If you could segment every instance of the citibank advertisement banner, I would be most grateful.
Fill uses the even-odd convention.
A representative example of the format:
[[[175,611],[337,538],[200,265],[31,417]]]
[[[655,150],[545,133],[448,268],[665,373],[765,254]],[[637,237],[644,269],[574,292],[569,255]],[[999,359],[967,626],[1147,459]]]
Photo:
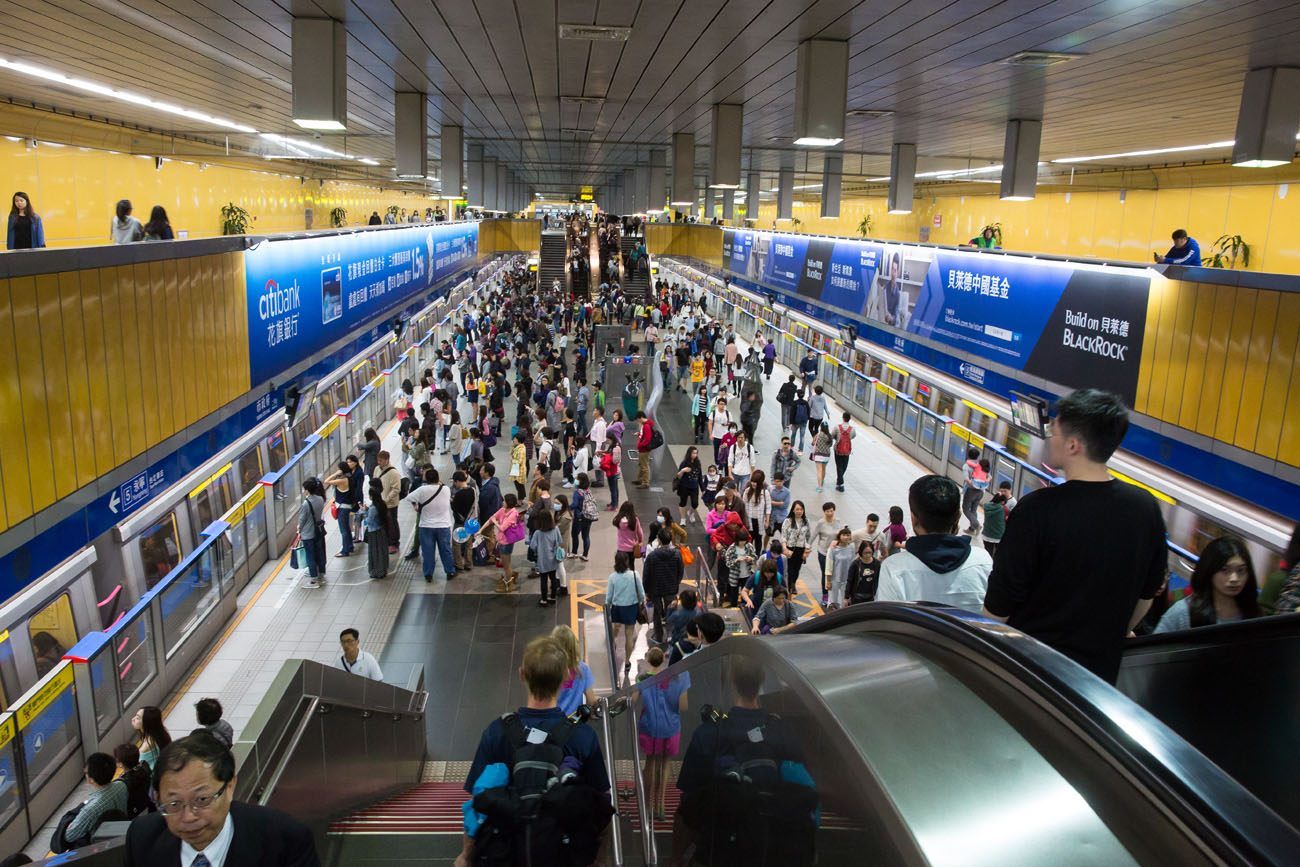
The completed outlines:
[[[368,320],[407,301],[476,259],[478,250],[478,223],[456,223],[328,236],[284,242],[267,241],[245,253],[252,384],[263,382],[334,341],[345,337]]]
[[[738,230],[724,230],[724,263],[730,272],[770,287],[828,304],[896,330],[921,336],[1066,386],[1106,388],[1132,401],[1135,397],[1150,278],[1142,271],[904,245]]]

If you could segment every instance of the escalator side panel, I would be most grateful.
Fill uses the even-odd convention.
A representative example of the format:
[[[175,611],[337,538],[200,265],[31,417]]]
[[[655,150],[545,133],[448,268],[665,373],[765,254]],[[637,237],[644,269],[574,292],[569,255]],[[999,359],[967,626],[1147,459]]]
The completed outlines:
[[[1291,627],[1282,631],[1277,623],[1268,624],[1269,629],[1236,629],[1226,625],[1212,630],[1194,630],[1159,641],[1137,642],[1126,651],[1117,685],[1121,691],[1166,724],[1294,826],[1300,828],[1300,749],[1296,749],[1296,736],[1300,729],[1300,618],[1288,618]]]

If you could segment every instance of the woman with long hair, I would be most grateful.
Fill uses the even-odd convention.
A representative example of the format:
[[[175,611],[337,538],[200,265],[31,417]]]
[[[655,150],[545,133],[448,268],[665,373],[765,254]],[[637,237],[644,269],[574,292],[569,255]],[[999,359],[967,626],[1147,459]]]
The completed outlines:
[[[617,536],[616,551],[627,553],[633,565],[640,554],[645,541],[644,530],[637,516],[633,504],[629,501],[625,501],[619,508],[614,517],[612,522],[616,529]]]
[[[1205,546],[1190,579],[1191,592],[1170,606],[1161,618],[1154,632],[1161,633],[1254,618],[1261,615],[1255,572],[1245,543],[1235,537],[1225,536],[1214,540]]]
[[[606,596],[614,638],[615,670],[623,670],[624,680],[629,679],[632,656],[636,642],[639,609],[645,604],[645,592],[640,578],[634,570],[634,561],[627,551],[620,550],[615,554],[614,568],[608,577]]]
[[[144,236],[144,230],[139,220],[132,215],[133,206],[128,199],[118,200],[115,209],[115,216],[111,223],[110,230],[110,238],[114,244],[123,244],[132,243],[142,240]]]
[[[772,503],[765,472],[761,470],[753,470],[744,488],[742,499],[748,519],[748,524],[756,549],[763,549],[763,541],[771,515]]]
[[[787,585],[792,595],[797,593],[797,584],[802,565],[808,558],[811,548],[811,526],[807,518],[805,505],[802,500],[796,500],[791,504],[790,513],[781,526],[781,538],[784,543],[789,572],[787,579]]]
[[[388,538],[387,534],[388,518],[388,509],[383,499],[383,490],[382,481],[372,480],[369,484],[370,501],[365,517],[364,525],[367,548],[368,574],[372,580],[380,580],[387,576],[389,569]]]
[[[11,210],[8,218],[7,237],[7,250],[44,248],[46,244],[41,218],[34,210],[29,196],[24,192],[14,192],[11,201]]]
[[[830,454],[833,442],[828,424],[823,420],[813,436],[810,457],[816,469],[817,481],[815,490],[819,493],[823,491],[827,465],[830,460]]]
[[[594,679],[588,664],[581,659],[576,633],[568,625],[560,624],[552,629],[551,637],[565,653],[567,665],[566,677],[557,696],[557,706],[566,715],[571,714],[584,704],[594,705],[596,700],[594,692]]]
[[[697,512],[704,474],[700,463],[698,447],[691,445],[688,449],[679,466],[673,481],[673,486],[678,495],[681,520],[683,524],[700,521]]]
[[[160,205],[154,205],[151,211],[150,218],[143,228],[145,241],[158,241],[173,240],[175,236],[165,209]]]
[[[162,710],[155,706],[144,706],[138,710],[132,719],[132,726],[136,733],[134,744],[139,749],[140,761],[149,765],[152,769],[162,749],[172,743],[172,738],[163,723]]]

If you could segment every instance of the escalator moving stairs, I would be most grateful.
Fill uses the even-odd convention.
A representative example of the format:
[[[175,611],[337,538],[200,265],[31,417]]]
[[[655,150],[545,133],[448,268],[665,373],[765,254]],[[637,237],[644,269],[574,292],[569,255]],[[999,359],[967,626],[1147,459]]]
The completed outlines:
[[[461,783],[449,782],[427,782],[421,783],[398,795],[331,822],[326,833],[330,836],[369,834],[460,834],[463,829],[462,805],[468,797]]]
[[[542,247],[540,253],[540,276],[541,285],[549,287],[558,279],[562,288],[566,282],[566,249],[565,234],[561,232],[547,232],[542,234]]]

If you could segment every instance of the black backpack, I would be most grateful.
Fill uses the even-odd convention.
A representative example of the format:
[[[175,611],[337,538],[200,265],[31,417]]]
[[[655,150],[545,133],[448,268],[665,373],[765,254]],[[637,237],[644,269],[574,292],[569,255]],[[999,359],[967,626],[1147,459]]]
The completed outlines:
[[[553,472],[561,469],[563,462],[560,451],[560,445],[556,442],[552,440],[548,460],[548,470]]]
[[[651,437],[649,441],[649,449],[653,450],[664,445],[664,438],[659,428],[657,427],[653,427],[651,433]]]
[[[529,730],[515,713],[502,716],[506,737],[512,748],[511,775],[508,785],[487,789],[474,797],[473,808],[486,817],[475,836],[474,863],[483,867],[587,867],[596,860],[602,835],[614,811],[606,794],[579,780],[571,758],[566,760],[564,745],[579,723],[569,719],[556,726],[541,743],[529,742]]]
[[[682,819],[698,834],[699,860],[714,867],[809,867],[816,862],[816,823],[812,815],[818,808],[817,792],[809,786],[783,779],[782,763],[789,758],[788,737],[784,724],[777,715],[768,715],[761,727],[748,727],[707,705],[702,709],[703,728],[713,727],[716,747],[710,783],[697,790],[683,793],[680,808]]]

